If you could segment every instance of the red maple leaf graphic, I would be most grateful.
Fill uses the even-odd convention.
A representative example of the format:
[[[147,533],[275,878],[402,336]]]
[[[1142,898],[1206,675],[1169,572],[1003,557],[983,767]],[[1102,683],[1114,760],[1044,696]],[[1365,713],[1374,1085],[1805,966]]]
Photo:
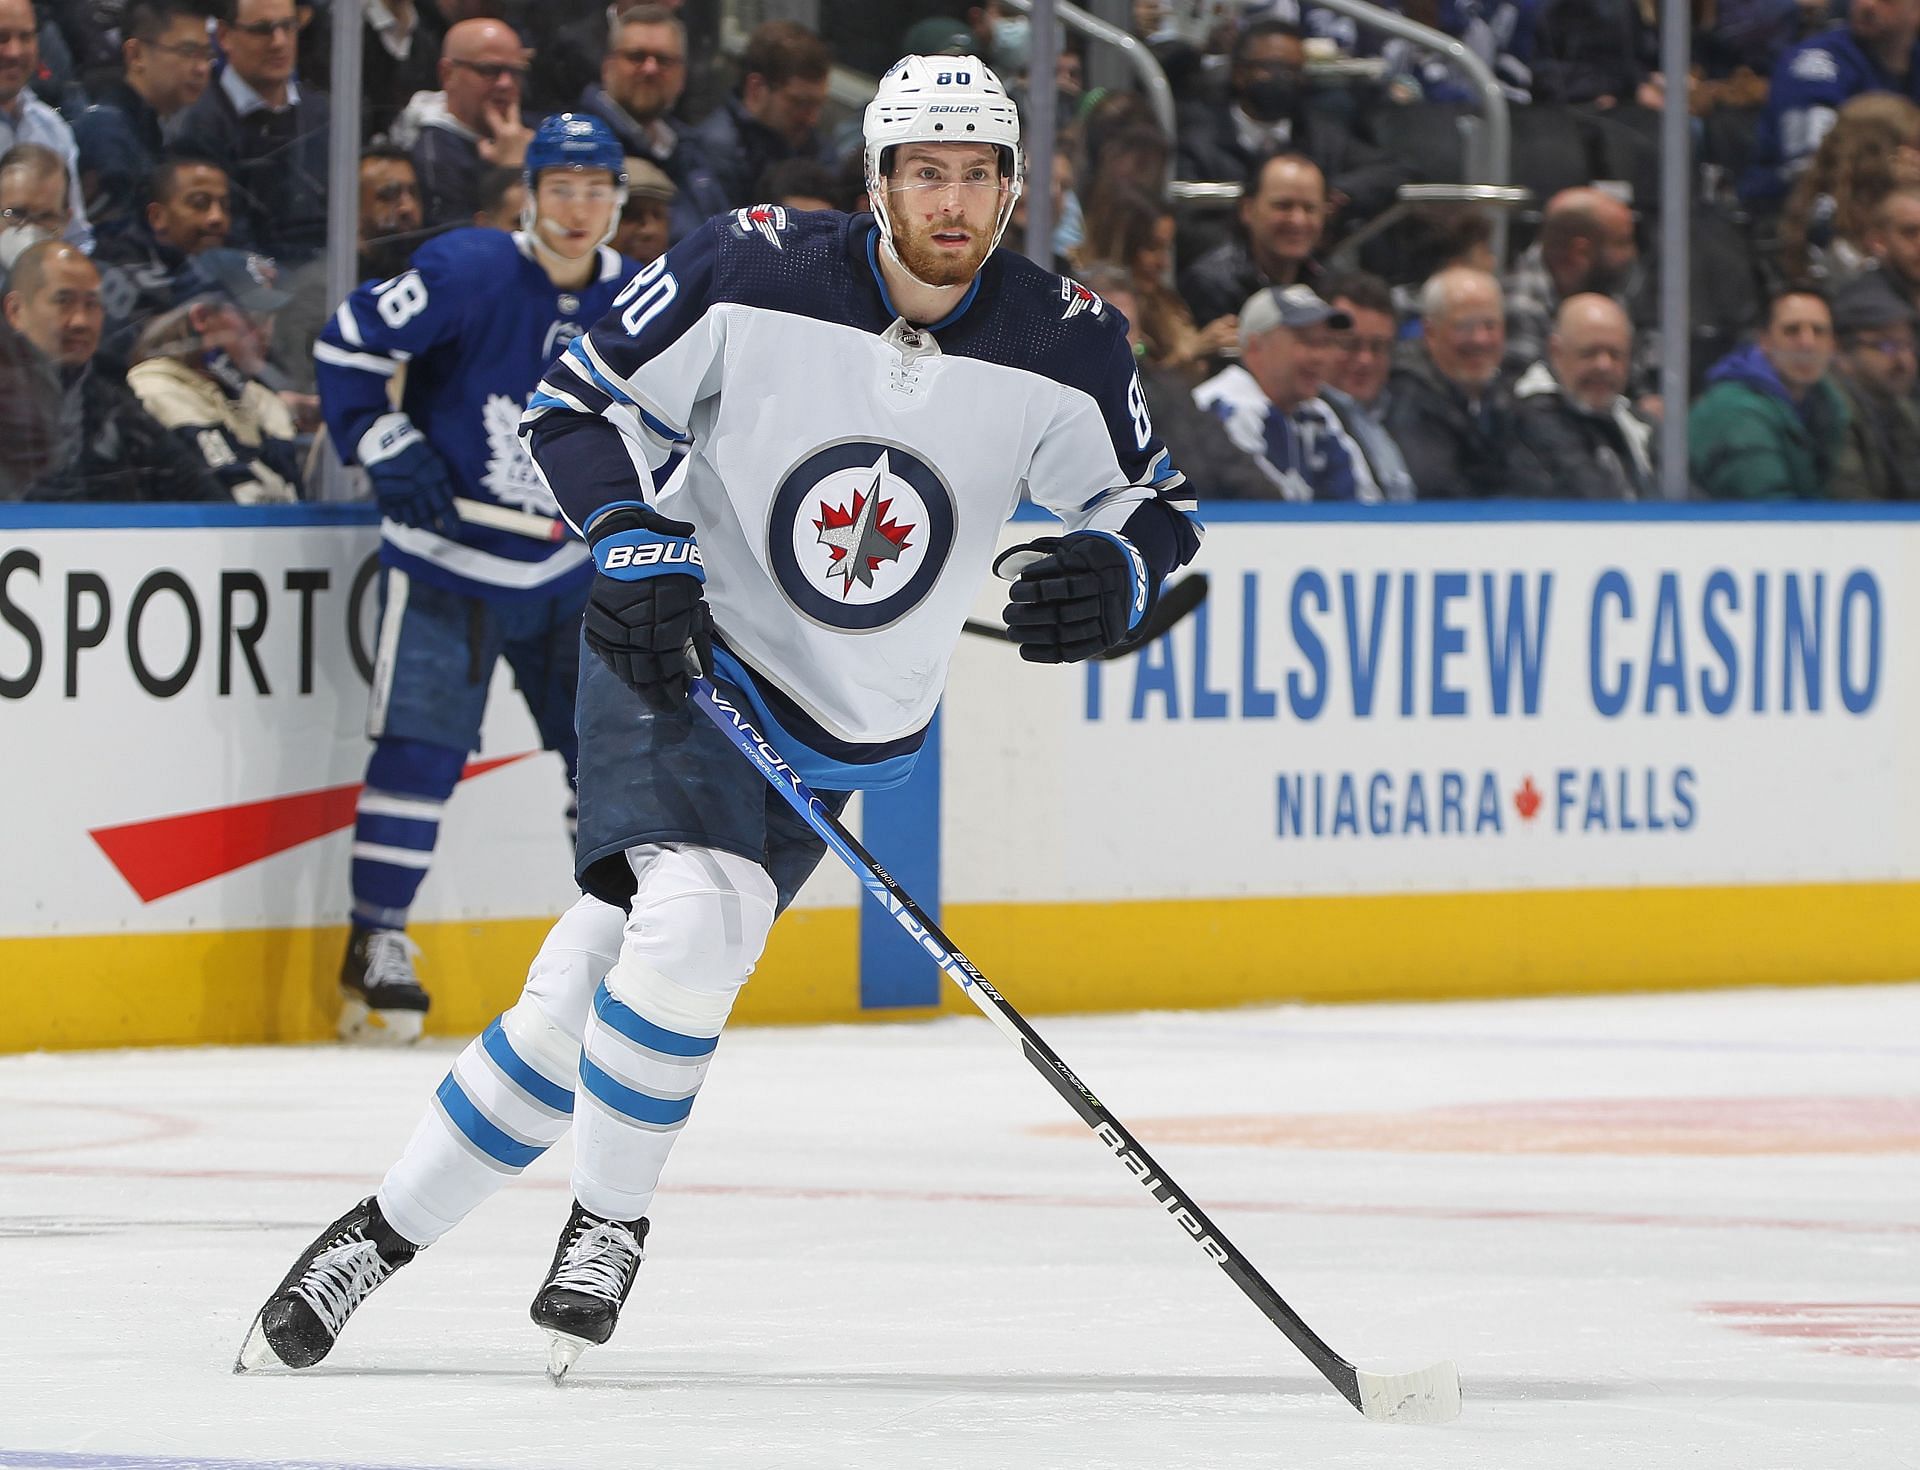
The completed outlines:
[[[1541,804],[1541,797],[1528,774],[1514,796],[1514,804],[1522,819],[1530,821],[1535,817]]]
[[[866,504],[866,494],[855,492],[851,507],[845,510],[820,502],[821,518],[813,522],[817,531],[848,529],[857,523]],[[879,500],[873,528],[902,550],[908,549],[912,527],[887,519],[893,503],[891,499]],[[832,564],[837,565],[850,553],[847,546],[827,544]],[[877,570],[887,558],[870,554],[866,559],[867,571]]]

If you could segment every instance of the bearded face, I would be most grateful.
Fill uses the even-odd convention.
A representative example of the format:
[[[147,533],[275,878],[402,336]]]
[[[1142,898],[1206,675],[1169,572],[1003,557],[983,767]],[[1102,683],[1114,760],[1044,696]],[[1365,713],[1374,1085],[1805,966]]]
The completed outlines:
[[[1000,173],[999,155],[993,148],[970,144],[911,144],[902,147],[885,182],[886,204],[895,249],[903,265],[918,279],[933,286],[964,286],[974,278],[990,253],[1011,185]]]

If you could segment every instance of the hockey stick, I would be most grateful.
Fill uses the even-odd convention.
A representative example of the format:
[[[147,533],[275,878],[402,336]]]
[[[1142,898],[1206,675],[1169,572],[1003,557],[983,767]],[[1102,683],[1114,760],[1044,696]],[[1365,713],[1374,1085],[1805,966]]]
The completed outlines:
[[[1137,629],[1121,643],[1096,657],[1101,660],[1111,660],[1128,656],[1167,633],[1205,600],[1209,589],[1208,575],[1196,571],[1167,586]],[[970,619],[962,625],[966,633],[1011,642],[1011,633],[1002,624]]]
[[[1384,1375],[1359,1370],[1327,1345],[1269,1284],[1025,1020],[849,832],[739,710],[703,676],[693,678],[690,697],[848,867],[867,890],[1026,1057],[1129,1173],[1342,1395],[1368,1419],[1406,1423],[1444,1423],[1459,1416],[1461,1399],[1456,1366],[1446,1361],[1412,1374]]]
[[[459,518],[472,524],[485,526],[537,540],[556,541],[564,539],[569,533],[566,523],[562,520],[466,497],[455,497],[453,503]]]

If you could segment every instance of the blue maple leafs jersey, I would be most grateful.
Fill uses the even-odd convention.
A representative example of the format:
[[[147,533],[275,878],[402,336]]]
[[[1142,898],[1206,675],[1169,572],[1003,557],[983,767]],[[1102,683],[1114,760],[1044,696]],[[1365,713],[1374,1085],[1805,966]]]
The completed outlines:
[[[576,527],[612,503],[644,501],[696,526],[718,635],[717,670],[742,687],[801,774],[824,785],[870,787],[902,779],[935,711],[961,626],[989,572],[1002,527],[1024,494],[1069,528],[1117,531],[1134,543],[1157,579],[1189,559],[1199,544],[1192,502],[1151,425],[1122,319],[1094,294],[1007,251],[996,251],[951,314],[922,328],[900,320],[882,284],[873,218],[759,206],[716,217],[632,280],[604,319],[557,360],[528,409],[527,430],[536,462]]]
[[[1738,185],[1741,198],[1755,203],[1783,199],[1836,121],[1842,105],[1855,96],[1874,91],[1893,91],[1920,102],[1920,42],[1913,47],[1905,76],[1896,80],[1887,74],[1845,26],[1837,26],[1803,40],[1780,58],[1771,79],[1766,107],[1756,131],[1751,162]]]
[[[322,407],[334,444],[350,464],[373,427],[396,411],[389,392],[397,376],[405,374],[398,406],[446,463],[458,496],[552,519],[559,513],[517,435],[521,413],[549,363],[606,311],[636,265],[603,246],[596,278],[578,292],[556,288],[521,234],[476,228],[451,231],[420,246],[407,271],[387,281],[362,283],[342,304],[315,344],[316,376]],[[457,539],[387,521],[382,526],[382,561],[438,586],[490,598],[550,594],[592,575],[590,554],[555,521],[557,540],[463,521]]]

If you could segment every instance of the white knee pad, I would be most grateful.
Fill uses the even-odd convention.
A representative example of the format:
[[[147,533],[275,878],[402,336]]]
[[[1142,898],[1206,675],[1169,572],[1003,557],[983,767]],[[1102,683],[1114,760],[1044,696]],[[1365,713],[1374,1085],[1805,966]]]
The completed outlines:
[[[536,1039],[549,1028],[565,1036],[573,1050],[564,1060],[561,1075],[571,1075],[593,995],[620,954],[627,917],[620,909],[585,895],[551,928],[532,964],[519,1002],[502,1019],[518,1047],[524,1028],[527,1044],[537,1050],[544,1044]]]
[[[709,847],[648,845],[629,850],[627,857],[638,881],[621,948],[621,970],[641,965],[686,990],[733,993],[747,979],[764,949],[775,916],[778,892],[766,868],[748,859]]]

